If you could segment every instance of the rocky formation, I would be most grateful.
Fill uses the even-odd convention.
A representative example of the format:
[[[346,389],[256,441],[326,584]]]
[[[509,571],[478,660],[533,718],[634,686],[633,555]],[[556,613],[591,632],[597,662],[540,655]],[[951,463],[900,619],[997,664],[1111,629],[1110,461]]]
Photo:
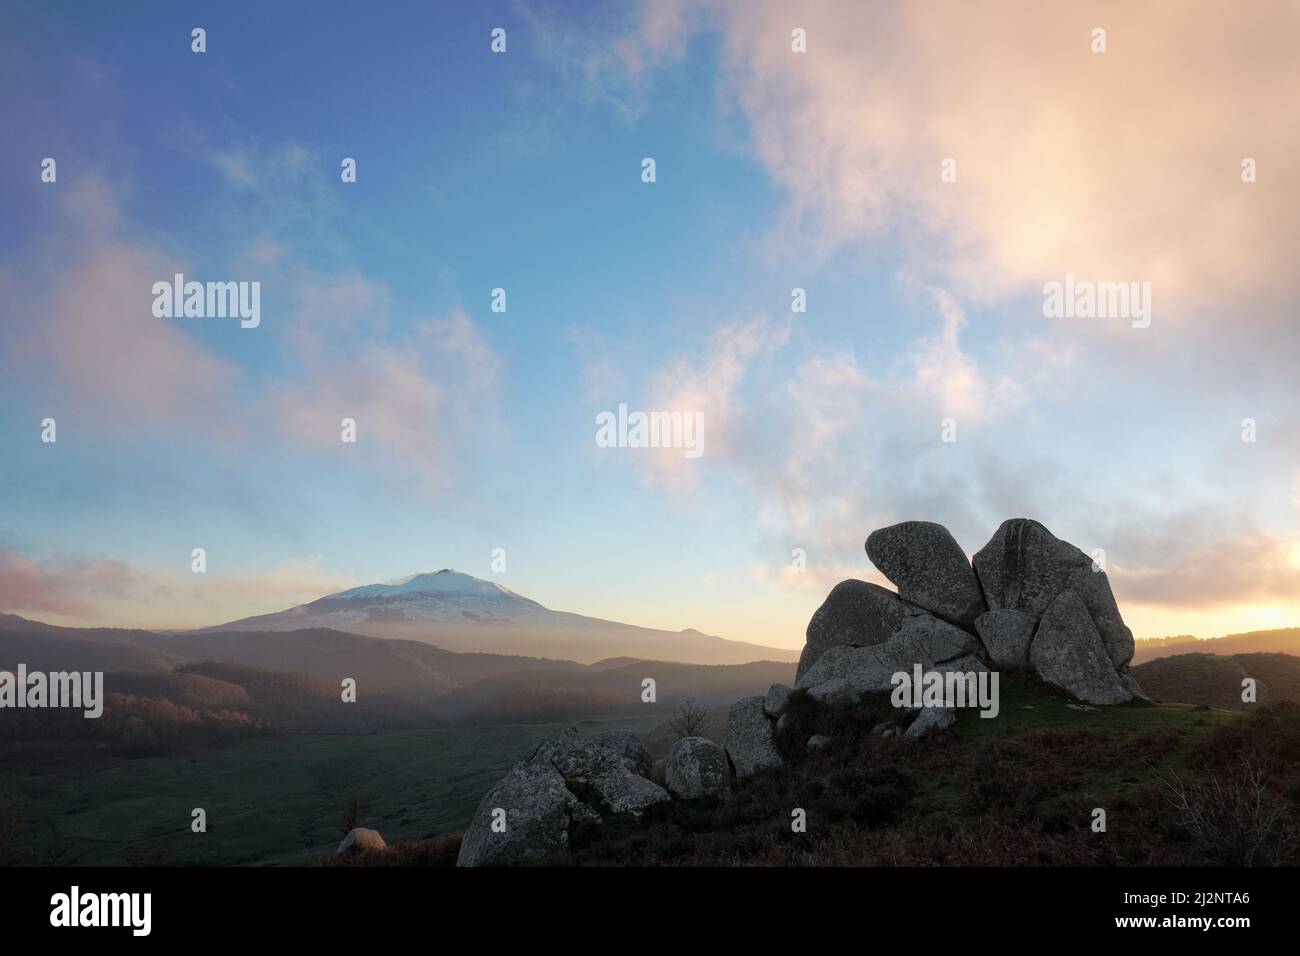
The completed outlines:
[[[1121,617],[1107,579],[1081,550],[1056,538],[1038,522],[1018,518],[1002,523],[991,541],[968,563],[955,539],[940,525],[911,521],[872,533],[866,550],[877,567],[899,587],[900,594],[860,580],[839,583],[810,620],[794,688],[774,684],[765,695],[742,699],[731,706],[724,746],[694,735],[677,741],[665,760],[654,761],[635,734],[613,731],[588,740],[572,729],[547,739],[484,797],[462,842],[458,865],[514,864],[566,849],[575,823],[598,823],[614,814],[639,815],[649,807],[673,799],[726,798],[734,781],[783,764],[776,737],[800,721],[791,701],[800,690],[825,707],[853,707],[869,692],[893,691],[895,674],[922,672],[977,674],[1009,668],[1027,669],[1076,698],[1075,708],[1121,703],[1143,694],[1129,671],[1134,639]],[[929,707],[914,698],[912,721],[878,722],[872,734],[921,738],[952,728],[958,718],[952,701]],[[834,747],[832,738],[813,734],[803,743],[808,754]],[[358,846],[369,831],[357,830],[347,838]]]
[[[1007,608],[1022,611],[1035,620],[1040,619],[1062,591],[1071,590],[1083,601],[1115,668],[1126,667],[1133,655],[1134,643],[1131,631],[1124,625],[1104,571],[1097,569],[1092,558],[1073,545],[1058,539],[1040,523],[1029,519],[1009,519],[1002,524],[987,545],[974,555],[973,564],[990,609]]]
[[[775,743],[775,724],[765,710],[765,698],[756,696],[743,699],[733,704],[730,710],[725,742],[725,749],[738,778],[748,777],[760,769],[779,767],[783,764]]]
[[[671,798],[666,790],[629,768],[638,761],[628,759],[623,752],[582,736],[572,728],[548,738],[529,757],[519,763],[483,798],[462,842],[457,865],[502,865],[524,862],[568,847],[570,827],[581,821],[597,822],[615,812],[638,815],[648,807]]]
[[[893,675],[901,671],[910,674],[915,664],[920,663],[925,670],[944,670],[946,665],[956,665],[959,670],[985,670],[980,658],[982,648],[977,635],[926,614],[905,616],[896,630],[884,642],[866,646],[836,644],[820,656],[796,682],[796,687],[806,689],[816,699],[826,701],[833,697],[844,703],[856,701],[863,693],[891,689]]]
[[[727,797],[731,792],[730,769],[724,749],[712,741],[699,736],[689,736],[678,740],[672,747],[666,760],[665,775],[667,789],[674,795],[683,799],[693,799],[703,797]]]
[[[969,626],[986,610],[985,598],[976,574],[959,545],[946,528],[936,523],[920,521],[909,521],[873,531],[865,543],[869,559],[898,589],[899,597],[949,621]]]
[[[1054,537],[1044,526],[1027,518],[1004,521],[992,538],[968,563],[954,538],[939,524],[911,521],[872,532],[865,547],[874,564],[900,588],[897,594],[863,581],[839,583],[811,619],[795,685],[826,704],[849,704],[866,692],[890,689],[892,676],[920,664],[924,670],[976,672],[988,668],[1027,667],[1087,704],[1113,704],[1142,694],[1128,670],[1134,647],[1131,631],[1124,625],[1106,576],[1081,549]],[[917,735],[932,727],[928,717]]]
[[[379,832],[369,828],[353,828],[339,844],[336,855],[343,855],[355,852],[368,851],[381,851],[386,849],[387,845]]]
[[[909,613],[924,613],[921,609],[905,602],[896,594],[876,585],[856,580],[846,580],[835,587],[810,621],[806,633],[806,645],[798,664],[796,675],[797,680],[830,647],[840,645],[867,646],[885,641]]]

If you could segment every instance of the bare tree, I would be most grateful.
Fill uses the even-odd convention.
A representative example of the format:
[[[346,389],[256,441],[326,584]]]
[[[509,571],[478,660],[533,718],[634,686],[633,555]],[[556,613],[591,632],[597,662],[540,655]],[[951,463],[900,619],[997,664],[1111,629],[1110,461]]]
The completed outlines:
[[[1297,836],[1284,803],[1273,794],[1267,785],[1269,767],[1266,761],[1244,754],[1240,756],[1241,774],[1225,782],[1213,775],[1206,781],[1185,782],[1173,771],[1167,777],[1150,768],[1166,789],[1166,799],[1177,814],[1180,825],[1187,830],[1198,848],[1214,863],[1237,866],[1276,865],[1295,844]]]
[[[341,831],[345,834],[350,833],[358,824],[368,807],[363,798],[354,795],[346,801],[339,826]]]
[[[670,722],[671,729],[681,738],[693,736],[697,736],[703,725],[708,713],[707,709],[696,704],[692,698],[686,698],[678,708],[678,716]]]

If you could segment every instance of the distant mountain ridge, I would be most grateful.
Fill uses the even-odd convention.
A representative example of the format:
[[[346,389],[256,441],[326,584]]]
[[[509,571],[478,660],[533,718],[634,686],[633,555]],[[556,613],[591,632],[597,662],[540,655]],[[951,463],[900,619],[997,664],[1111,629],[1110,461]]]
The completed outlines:
[[[192,633],[289,631],[328,628],[366,636],[431,643],[450,651],[537,656],[569,659],[583,663],[623,657],[700,664],[742,664],[760,660],[793,662],[799,651],[724,639],[691,629],[674,632],[619,623],[551,609],[502,586],[450,569],[412,575],[393,583],[365,585],[344,590],[285,610],[236,620]]]
[[[100,670],[109,675],[133,675],[127,685],[151,686],[147,678],[161,678],[222,662],[271,673],[296,674],[337,688],[342,677],[354,677],[361,695],[383,694],[420,706],[437,705],[431,713],[454,720],[491,711],[500,697],[542,693],[605,694],[601,712],[653,711],[642,702],[642,679],[653,676],[658,682],[661,702],[675,702],[686,696],[711,704],[765,691],[773,683],[791,680],[792,662],[756,662],[739,665],[702,665],[631,658],[608,658],[589,665],[569,660],[510,655],[453,652],[421,642],[371,637],[322,628],[283,632],[212,631],[168,634],[142,630],[65,628],[0,613],[0,669],[23,663],[33,670]],[[119,689],[120,681],[113,676],[106,679],[108,690]]]
[[[1226,655],[1249,653],[1279,653],[1300,655],[1300,626],[1232,634],[1214,638],[1200,638],[1190,635],[1182,635],[1162,638],[1140,639],[1135,642],[1134,666],[1160,657],[1191,653]]]

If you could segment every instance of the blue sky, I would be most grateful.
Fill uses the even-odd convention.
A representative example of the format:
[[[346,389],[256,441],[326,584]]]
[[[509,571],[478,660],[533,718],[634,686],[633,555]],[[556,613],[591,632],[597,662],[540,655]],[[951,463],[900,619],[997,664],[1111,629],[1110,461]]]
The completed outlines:
[[[932,35],[962,38],[959,6],[932,25],[887,5],[671,4],[393,4],[374,16],[347,4],[134,4],[126,9],[15,3],[4,13],[0,357],[0,478],[9,507],[0,521],[0,608],[63,622],[183,627],[278,609],[340,587],[448,566],[489,578],[492,548],[508,554],[502,584],[553,607],[649,625],[797,647],[807,618],[836,579],[873,574],[861,546],[873,526],[910,517],[944,521],[973,553],[1005,517],[1032,516],[1086,549],[1106,548],[1122,604],[1140,636],[1295,623],[1296,519],[1294,281],[1270,267],[1294,230],[1295,182],[1262,181],[1246,194],[1235,167],[1247,150],[1284,158],[1297,125],[1223,115],[1212,143],[1180,107],[1206,101],[1194,82],[1164,83],[1174,55],[1116,6],[1101,8],[1121,44],[1105,56],[1056,57],[1059,82],[1030,89],[1036,48],[1073,50],[1088,21],[1035,21],[996,40],[1007,48],[953,57]],[[1103,279],[1152,278],[1157,316],[1148,330],[1115,319],[1045,320],[1040,286],[1070,271]],[[619,405],[701,411],[707,452],[695,462],[672,450],[596,448],[595,415]],[[180,270],[190,279],[261,281],[262,324],[153,317],[150,286]],[[1261,34],[1228,35],[1220,68],[1294,69],[1252,48]],[[948,69],[942,97],[917,78],[928,56]],[[963,192],[941,190],[938,162],[957,155]],[[358,444],[337,441],[340,414],[358,418]],[[790,51],[790,27],[809,26],[809,53]],[[1185,161],[1190,137],[1223,163]],[[190,548],[207,549],[209,574],[190,574]],[[58,443],[39,442],[39,421],[57,418]],[[1172,155],[1182,157],[1177,190],[1163,193]],[[1260,422],[1260,442],[1240,441],[1242,418]],[[507,29],[507,53],[489,52],[492,28]],[[357,159],[357,183],[340,182],[341,158]],[[44,156],[57,158],[57,183],[40,182]],[[808,312],[791,313],[792,288],[807,289]],[[207,53],[189,49],[194,26],[207,29]],[[943,417],[957,421],[956,443],[938,440]],[[979,88],[996,54],[1002,85]],[[490,311],[494,287],[507,290],[508,312]],[[657,182],[640,181],[644,156],[656,159]],[[790,569],[791,548],[807,550],[808,570]]]

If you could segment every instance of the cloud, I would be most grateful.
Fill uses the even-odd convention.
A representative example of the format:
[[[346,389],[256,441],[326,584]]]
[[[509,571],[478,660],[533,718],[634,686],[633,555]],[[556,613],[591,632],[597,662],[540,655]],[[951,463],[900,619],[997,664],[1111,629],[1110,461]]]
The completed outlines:
[[[1034,289],[1069,272],[1104,280],[1151,280],[1163,321],[1179,322],[1210,307],[1281,301],[1296,289],[1297,277],[1278,250],[1295,247],[1300,236],[1300,185],[1282,172],[1300,149],[1300,121],[1290,101],[1300,77],[1294,44],[1300,33],[1300,8],[1286,2],[1254,4],[1249,17],[1220,17],[1177,2],[1090,5],[1087,9],[1024,3],[815,3],[794,8],[782,0],[720,4],[727,77],[750,123],[756,156],[790,198],[789,223],[799,224],[796,242],[816,236],[823,245],[906,240],[911,262],[969,297],[988,301]],[[808,30],[808,53],[791,54],[787,38],[793,23]],[[1245,186],[1240,178],[1243,157],[1258,159],[1260,182]],[[1107,28],[1108,52],[1091,52],[1091,30],[1099,24]],[[957,182],[941,181],[940,163],[955,158]]]
[[[441,316],[406,316],[396,306],[387,288],[357,275],[332,276],[305,272],[292,280],[295,303],[285,322],[292,368],[268,385],[266,401],[278,428],[296,443],[318,449],[349,451],[341,440],[341,421],[348,417],[357,423],[357,450],[368,463],[401,478],[415,476],[426,491],[442,488],[450,481],[458,448],[482,439],[492,425],[492,399],[502,363],[473,321],[460,309]]]
[[[234,568],[195,575],[186,563],[170,567],[144,569],[121,560],[62,556],[37,561],[8,547],[0,550],[0,611],[36,615],[50,622],[84,626],[110,620],[114,626],[168,628],[205,626],[245,616],[279,610],[357,585],[356,579],[323,570],[319,556],[294,557],[269,564],[250,562]]]
[[[760,317],[720,324],[692,347],[669,359],[650,387],[654,408],[703,409],[707,448],[701,461],[683,461],[680,453],[643,456],[649,480],[691,490],[702,463],[714,477],[727,470],[747,483],[759,505],[756,521],[788,545],[823,549],[830,563],[843,565],[861,551],[864,523],[886,523],[901,511],[924,505],[934,520],[952,519],[961,527],[981,527],[985,521],[981,485],[970,476],[981,452],[977,442],[949,446],[940,442],[941,419],[956,416],[959,429],[996,428],[998,422],[1022,409],[1038,374],[1020,372],[1018,355],[998,352],[982,364],[962,348],[963,313],[947,292],[931,289],[938,327],[920,336],[902,362],[870,371],[852,350],[821,345],[789,318]],[[1051,394],[1047,383],[1036,394]]]
[[[568,89],[588,106],[607,106],[629,123],[639,118],[645,110],[653,87],[654,69],[683,58],[692,31],[700,26],[703,8],[693,0],[657,0],[632,10],[619,5],[597,6],[583,12],[588,29],[574,30],[570,17],[530,5],[519,5],[516,12],[528,28],[530,46],[540,60],[558,72]]]
[[[649,385],[649,410],[699,412],[703,417],[703,458],[727,458],[742,439],[738,432],[742,410],[739,406],[741,391],[763,362],[785,347],[790,338],[793,324],[786,318],[755,316],[748,319],[721,324],[700,341],[694,350],[677,356],[655,375]],[[698,460],[687,460],[680,449],[653,449],[646,459],[652,466],[648,476],[655,481],[693,483],[699,474]]]
[[[115,194],[105,180],[91,176],[61,189],[58,255],[47,257],[49,265],[13,279],[15,290],[8,303],[15,321],[6,332],[12,343],[0,363],[10,381],[23,381],[38,393],[53,393],[44,400],[54,416],[73,411],[103,424],[131,427],[213,422],[226,396],[237,389],[241,377],[234,365],[204,349],[174,321],[152,316],[152,285],[183,267],[155,246],[118,237],[120,215]]]
[[[0,549],[0,611],[38,613],[45,612],[79,618],[93,617],[96,612],[89,599],[102,596],[125,597],[144,582],[125,562],[102,559],[82,559],[66,558],[35,561],[11,549]]]
[[[1195,414],[1294,408],[1294,376],[1267,374],[1295,357],[1294,307],[1300,280],[1284,251],[1300,246],[1300,183],[1284,172],[1300,148],[1300,117],[1289,102],[1300,81],[1300,7],[1279,1],[1252,5],[1250,17],[1219,17],[1180,3],[1061,5],[1016,3],[701,2],[686,8],[643,4],[644,20],[613,45],[621,54],[603,66],[644,87],[688,50],[693,33],[713,33],[718,82],[748,126],[751,155],[785,197],[769,242],[795,261],[834,256],[894,262],[902,289],[929,289],[940,321],[888,369],[843,347],[811,346],[796,334],[772,370],[749,368],[727,392],[731,436],[721,460],[749,483],[758,502],[756,520],[777,543],[821,548],[826,566],[853,568],[866,530],[906,517],[939,520],[974,549],[1009,515],[1037,516],[1073,536],[1101,540],[1111,547],[1116,587],[1125,601],[1178,604],[1283,599],[1295,585],[1289,540],[1295,459],[1283,451],[1291,412],[1278,412],[1256,454],[1272,471],[1249,482],[1252,500],[1233,510],[1213,504],[1226,488],[1242,488],[1241,462],[1196,428]],[[1152,282],[1153,326],[1148,335],[1121,321],[1043,319],[1042,286],[1069,273],[1091,280]],[[1147,552],[1151,521],[1168,501],[1203,511],[1204,524],[1171,517],[1163,547]],[[957,418],[959,441],[948,446],[936,440],[939,416]],[[808,53],[792,54],[788,37],[795,25],[807,31]],[[975,309],[981,315],[977,352],[963,341]],[[1242,183],[1242,159],[1258,161],[1259,182]],[[1096,25],[1107,29],[1107,52],[1089,49]],[[943,182],[942,162],[956,162],[957,181]],[[1216,554],[1236,565],[1216,570]]]
[[[611,94],[650,87],[655,74],[684,58],[693,35],[712,34],[718,39],[718,101],[736,110],[748,125],[751,154],[787,199],[770,229],[773,244],[795,260],[854,249],[867,261],[884,252],[896,258],[900,279],[948,288],[957,299],[984,304],[1041,301],[1043,284],[1071,274],[1095,281],[1150,281],[1154,323],[1191,333],[1161,339],[1162,346],[1213,355],[1240,371],[1278,354],[1264,343],[1294,339],[1291,310],[1300,281],[1283,250],[1300,247],[1300,183],[1286,172],[1300,148],[1300,115],[1292,108],[1290,91],[1300,86],[1300,8],[1286,0],[1260,0],[1247,16],[1222,17],[1175,0],[1137,4],[1110,2],[1074,8],[1012,0],[860,3],[856,0],[647,3],[638,22],[604,44],[588,75]],[[1054,320],[1057,338],[1132,346],[1135,334],[1123,320]],[[796,25],[807,31],[807,53],[792,53],[789,32]],[[1092,29],[1107,29],[1107,52],[1092,53]],[[1242,183],[1242,161],[1258,163],[1258,182]],[[955,160],[957,181],[942,181],[941,163]]]

